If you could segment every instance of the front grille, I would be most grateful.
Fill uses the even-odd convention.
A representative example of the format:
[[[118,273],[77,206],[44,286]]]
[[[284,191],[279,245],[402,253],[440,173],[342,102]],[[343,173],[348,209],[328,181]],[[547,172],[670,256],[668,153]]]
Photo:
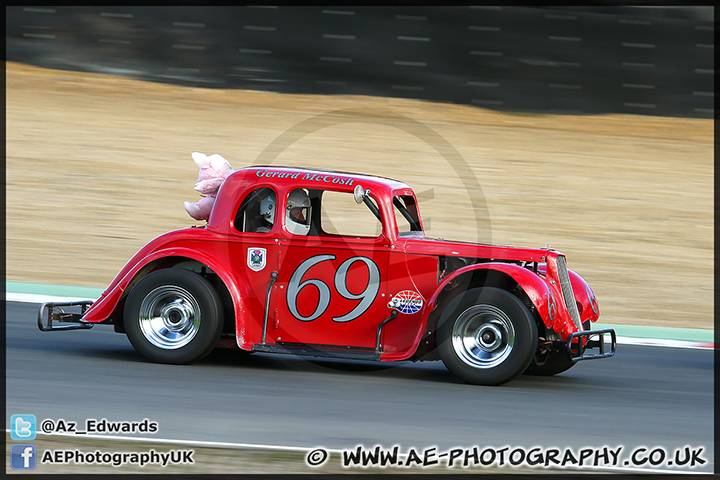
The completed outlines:
[[[576,302],[571,283],[567,269],[565,256],[559,255],[557,258],[557,270],[565,306],[569,313],[578,330],[582,331],[583,329],[580,321],[580,317]]]

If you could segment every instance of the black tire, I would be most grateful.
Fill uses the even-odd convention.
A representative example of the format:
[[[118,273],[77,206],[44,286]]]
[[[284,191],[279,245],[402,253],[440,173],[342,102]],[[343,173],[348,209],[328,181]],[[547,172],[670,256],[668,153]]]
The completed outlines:
[[[497,288],[487,287],[472,289],[459,295],[449,303],[441,315],[438,328],[438,349],[442,361],[451,372],[468,383],[480,385],[497,385],[508,382],[524,372],[532,360],[536,350],[538,341],[537,326],[529,310],[517,297],[506,291]]]
[[[203,358],[215,347],[222,332],[223,324],[223,310],[222,303],[216,291],[207,279],[193,272],[178,268],[171,268],[153,272],[142,279],[135,285],[128,296],[124,309],[124,320],[127,336],[134,348],[147,359],[160,363],[179,364],[186,364]]]
[[[566,371],[577,363],[571,360],[566,352],[558,351],[548,352],[545,362],[539,366],[534,358],[524,374],[540,376],[552,376]]]

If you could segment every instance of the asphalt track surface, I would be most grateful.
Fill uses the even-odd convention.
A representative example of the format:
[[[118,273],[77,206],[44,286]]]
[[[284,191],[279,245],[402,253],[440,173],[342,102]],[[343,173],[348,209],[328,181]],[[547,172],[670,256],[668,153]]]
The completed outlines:
[[[623,451],[660,447],[669,452],[687,446],[704,448],[702,456],[708,463],[692,471],[713,470],[713,351],[706,350],[620,345],[614,358],[582,362],[564,374],[553,377],[523,376],[502,387],[481,387],[464,384],[449,373],[441,362],[379,364],[367,362],[305,359],[292,356],[261,354],[246,355],[234,350],[216,350],[201,362],[183,367],[149,363],[136,353],[125,336],[106,326],[67,332],[40,332],[36,326],[37,304],[7,303],[6,429],[13,413],[32,413],[39,419],[63,419],[84,425],[87,418],[137,422],[145,418],[159,423],[159,433],[142,435],[153,438],[341,449],[362,445],[409,448],[497,447],[594,448],[623,446]]]

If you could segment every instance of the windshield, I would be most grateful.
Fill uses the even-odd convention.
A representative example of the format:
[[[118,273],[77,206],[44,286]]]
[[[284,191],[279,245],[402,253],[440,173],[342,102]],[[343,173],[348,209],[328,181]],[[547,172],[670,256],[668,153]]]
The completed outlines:
[[[416,233],[422,233],[422,229],[420,225],[419,214],[414,197],[409,195],[401,195],[393,197],[393,204],[399,235],[406,235]]]

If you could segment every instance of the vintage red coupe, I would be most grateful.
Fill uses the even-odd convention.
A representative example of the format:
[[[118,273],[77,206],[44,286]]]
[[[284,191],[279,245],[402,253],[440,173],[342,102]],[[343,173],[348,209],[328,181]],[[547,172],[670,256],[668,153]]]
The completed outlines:
[[[242,168],[225,179],[206,225],[168,232],[147,244],[130,259],[97,301],[42,304],[38,317],[39,328],[44,331],[91,327],[95,324],[112,324],[117,332],[125,333],[136,350],[151,361],[182,364],[198,360],[218,346],[233,346],[249,352],[266,352],[381,361],[442,360],[450,371],[469,383],[491,385],[504,383],[523,373],[551,375],[565,371],[579,360],[609,357],[615,353],[615,333],[611,329],[591,330],[589,324],[599,318],[596,296],[586,282],[567,267],[565,255],[551,249],[524,249],[430,239],[425,236],[416,198],[410,186],[395,180],[341,172],[267,166]]]

